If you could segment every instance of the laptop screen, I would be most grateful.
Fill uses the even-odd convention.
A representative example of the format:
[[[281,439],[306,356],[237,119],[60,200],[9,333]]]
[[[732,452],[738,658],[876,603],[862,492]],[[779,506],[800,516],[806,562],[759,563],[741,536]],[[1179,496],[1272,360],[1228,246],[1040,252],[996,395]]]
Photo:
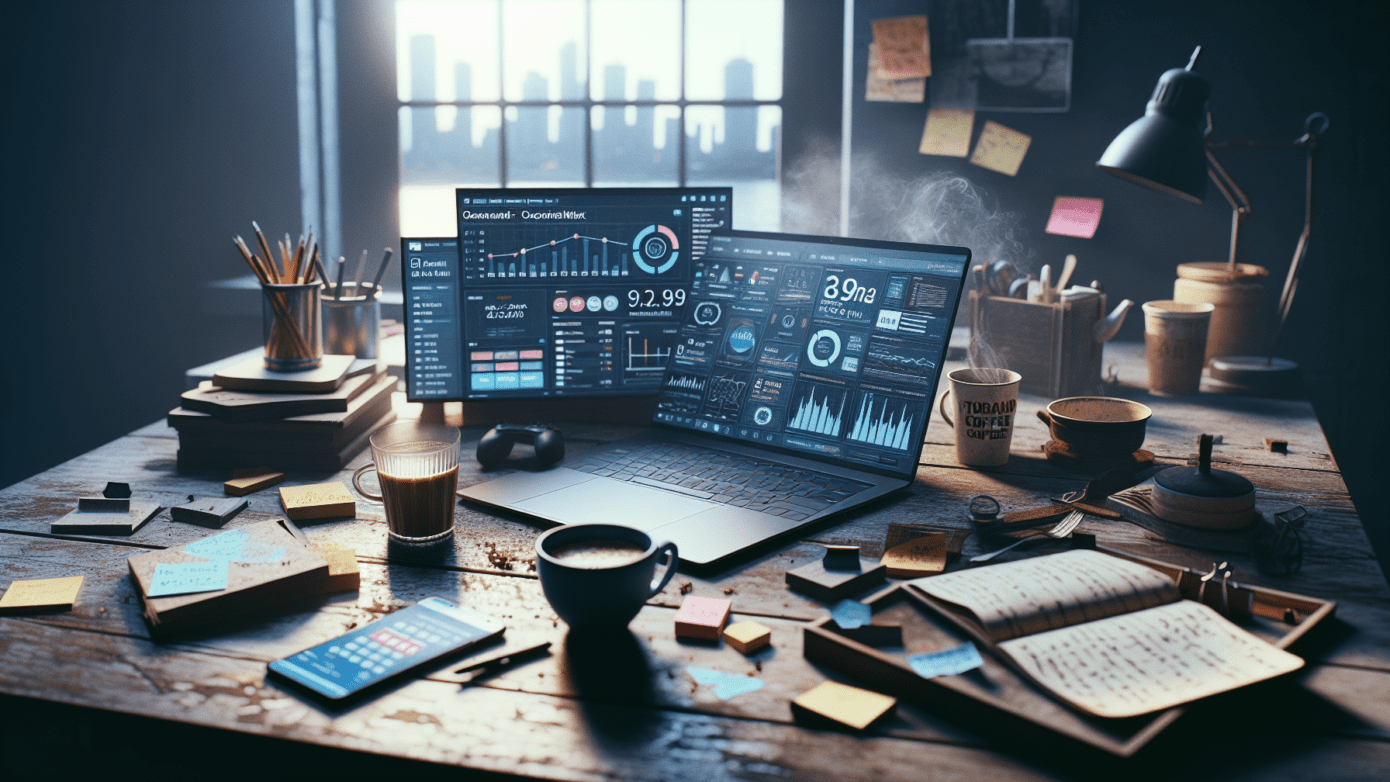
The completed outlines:
[[[960,248],[729,230],[711,236],[706,257],[694,264],[691,296],[657,400],[654,422],[899,474],[915,471],[971,252]]]
[[[403,260],[407,346],[407,395],[412,402],[656,394],[687,308],[696,260],[702,255],[712,230],[729,226],[733,196],[729,187],[553,189],[549,188],[457,189],[458,234],[452,258],[440,240],[405,240]]]

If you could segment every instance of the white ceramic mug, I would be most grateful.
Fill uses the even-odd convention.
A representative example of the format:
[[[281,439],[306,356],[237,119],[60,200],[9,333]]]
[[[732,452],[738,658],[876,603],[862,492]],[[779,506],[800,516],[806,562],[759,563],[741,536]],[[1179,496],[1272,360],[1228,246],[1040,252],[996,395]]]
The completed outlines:
[[[951,388],[942,396],[939,408],[942,417],[955,433],[957,459],[963,464],[974,466],[997,466],[1006,464],[1009,458],[1011,439],[1014,426],[1018,392],[1022,376],[1016,372],[1004,369],[967,369],[954,370],[947,375]],[[947,411],[947,397],[953,397],[957,414],[955,422]]]

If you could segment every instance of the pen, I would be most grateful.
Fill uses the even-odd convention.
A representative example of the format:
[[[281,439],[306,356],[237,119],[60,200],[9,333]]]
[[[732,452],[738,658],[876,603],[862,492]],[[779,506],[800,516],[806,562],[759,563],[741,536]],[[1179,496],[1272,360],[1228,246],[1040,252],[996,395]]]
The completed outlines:
[[[384,255],[377,273],[374,278],[372,285],[374,294],[379,292],[380,282],[388,266],[393,252],[392,248],[388,247],[384,249]]]
[[[473,673],[473,677],[462,683],[467,684],[477,679],[504,669],[518,663],[546,655],[550,646],[550,642],[544,642],[533,646],[509,652],[470,664],[454,671],[455,674]]]

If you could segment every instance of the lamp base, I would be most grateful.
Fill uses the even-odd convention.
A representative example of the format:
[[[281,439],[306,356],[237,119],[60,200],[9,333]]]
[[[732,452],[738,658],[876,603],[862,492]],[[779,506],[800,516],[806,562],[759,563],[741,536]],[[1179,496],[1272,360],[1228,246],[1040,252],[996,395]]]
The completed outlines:
[[[1249,356],[1226,356],[1212,358],[1208,366],[1209,388],[1220,393],[1272,397],[1285,397],[1296,396],[1301,392],[1300,375],[1297,363],[1286,359]]]

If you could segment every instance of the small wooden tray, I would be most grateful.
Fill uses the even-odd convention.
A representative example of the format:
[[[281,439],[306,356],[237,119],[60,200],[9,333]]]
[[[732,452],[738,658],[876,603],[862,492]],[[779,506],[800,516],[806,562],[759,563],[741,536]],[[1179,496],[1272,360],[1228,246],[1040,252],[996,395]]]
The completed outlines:
[[[1191,704],[1128,719],[1109,719],[1088,715],[1062,704],[1000,662],[991,652],[983,649],[984,666],[964,674],[926,679],[915,673],[906,661],[909,654],[954,647],[971,638],[903,583],[877,593],[865,601],[874,612],[874,623],[902,625],[904,645],[901,649],[871,647],[842,635],[828,616],[804,627],[804,653],[807,660],[828,666],[884,693],[915,702],[979,732],[1013,737],[1021,741],[1068,738],[1119,757],[1131,757],[1180,717]],[[1241,627],[1279,648],[1286,648],[1334,611],[1336,603],[1255,586],[1233,584],[1254,593],[1254,616]],[[1173,577],[1183,592],[1202,575],[1183,567],[1097,546],[1098,550],[1155,568]]]

